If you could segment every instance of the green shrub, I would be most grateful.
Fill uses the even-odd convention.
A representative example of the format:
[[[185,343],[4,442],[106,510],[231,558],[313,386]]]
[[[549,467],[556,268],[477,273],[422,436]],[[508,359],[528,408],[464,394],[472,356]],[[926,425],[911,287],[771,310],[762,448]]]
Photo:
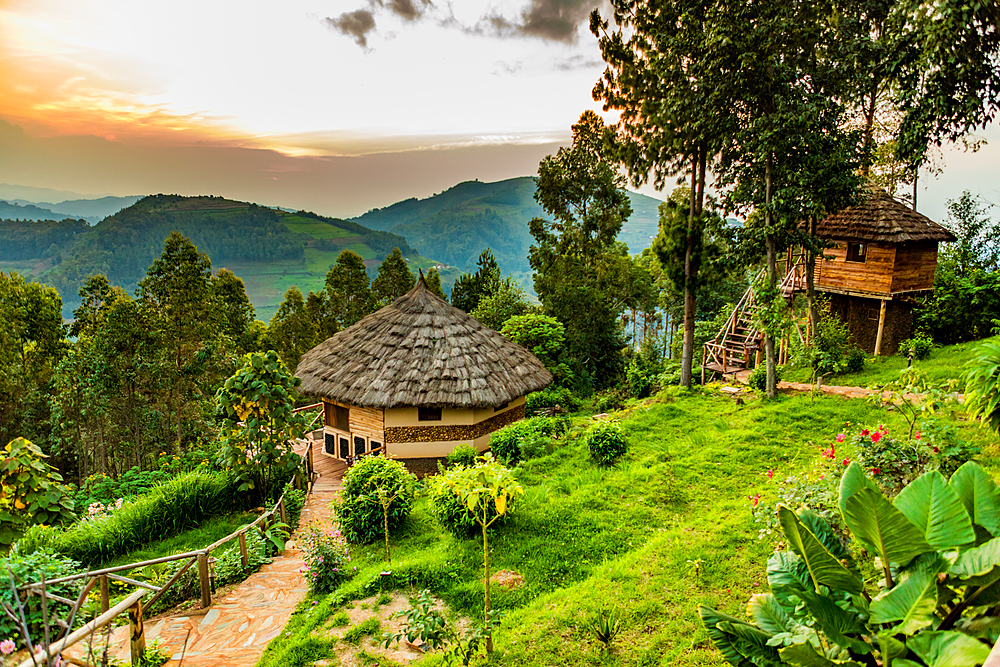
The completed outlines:
[[[445,457],[447,467],[453,467],[457,466],[462,467],[473,465],[479,454],[473,445],[464,444],[458,446]]]
[[[597,422],[589,428],[584,437],[592,459],[601,466],[611,466],[628,450],[628,443],[617,421],[605,419]]]
[[[413,507],[416,481],[401,462],[376,456],[370,456],[363,459],[351,467],[345,475],[339,500],[333,502],[341,530],[349,543],[370,543],[384,538],[383,509],[377,497],[376,488],[380,487],[391,493],[399,489],[400,493],[388,506],[388,521],[390,533],[398,531]]]
[[[13,594],[10,587],[9,576],[13,576],[18,585],[40,581],[42,573],[50,580],[82,572],[84,568],[77,561],[46,550],[41,549],[25,555],[12,553],[0,560],[0,573],[2,577],[0,588],[0,601],[8,605],[14,605]],[[43,617],[39,597],[21,595],[20,599],[24,607],[28,628],[32,638],[37,639],[43,636]],[[46,586],[49,592],[74,600],[78,597],[84,583],[83,578],[70,582]],[[6,614],[0,614],[0,638],[21,637],[21,632]],[[49,616],[54,614],[61,618],[67,615],[69,608],[61,603],[49,600]]]
[[[753,369],[747,378],[747,385],[753,389],[762,392],[766,392],[766,365],[762,363]],[[780,383],[783,369],[781,366],[775,366],[775,384]]]
[[[848,352],[846,362],[846,371],[850,373],[859,373],[864,370],[866,359],[866,355],[864,351],[858,348],[854,348]]]
[[[247,567],[243,567],[241,554],[238,541],[234,541],[230,547],[220,553],[213,552],[216,559],[215,567],[216,585],[225,585],[242,581],[248,576],[260,569],[263,564],[268,561],[267,550],[267,545],[259,530],[251,529],[244,535],[247,547],[248,561]]]
[[[432,514],[443,527],[457,537],[462,538],[467,537],[478,531],[478,526],[472,512],[462,503],[449,484],[450,478],[463,469],[456,467],[434,477],[430,481],[429,505]],[[495,508],[491,508],[490,519],[496,516]]]
[[[530,415],[542,409],[554,407],[558,406],[570,412],[577,412],[582,406],[580,399],[571,391],[564,387],[560,388],[551,388],[529,394],[525,397],[525,409],[527,414]]]
[[[289,526],[293,529],[298,526],[300,515],[306,499],[306,495],[304,491],[294,488],[290,480],[285,486],[284,490],[285,508]]]
[[[752,623],[703,606],[698,609],[708,635],[729,663],[736,665],[808,665],[859,664],[928,665],[981,665],[989,655],[993,637],[982,630],[996,619],[991,607],[996,599],[998,556],[990,546],[1000,533],[1000,489],[985,470],[971,462],[964,464],[949,479],[934,470],[914,480],[891,502],[881,495],[856,462],[847,467],[840,484],[838,506],[854,539],[864,548],[850,551],[837,539],[829,525],[808,509],[798,512],[779,504],[778,511],[786,549],[775,552],[767,561],[768,592],[754,593],[745,609]]]
[[[193,472],[176,477],[164,484],[155,487],[148,493],[125,503],[111,513],[83,519],[53,538],[50,533],[26,534],[19,546],[25,553],[33,551],[40,546],[33,542],[42,536],[59,553],[91,566],[96,566],[149,542],[151,538],[160,539],[169,537],[198,525],[208,517],[229,512],[243,505],[239,496],[235,494],[230,479],[225,474]]]
[[[570,422],[569,418],[540,415],[513,423],[498,430],[491,435],[490,448],[494,456],[505,465],[509,467],[516,466],[520,461],[542,455],[550,443],[550,438],[560,436],[568,430]]]
[[[899,344],[899,355],[908,356],[912,351],[914,359],[921,360],[926,359],[931,353],[934,347],[934,342],[929,336],[922,334],[917,334]]]

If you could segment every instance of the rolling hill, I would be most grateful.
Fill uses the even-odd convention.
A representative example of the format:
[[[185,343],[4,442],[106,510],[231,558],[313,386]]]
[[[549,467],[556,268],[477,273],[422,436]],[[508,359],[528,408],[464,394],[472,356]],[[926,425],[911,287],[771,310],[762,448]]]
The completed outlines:
[[[428,269],[438,262],[421,256],[402,237],[388,232],[369,229],[359,224],[302,211],[294,213],[216,197],[184,197],[173,195],[148,196],[88,229],[76,221],[24,223],[0,220],[0,270],[14,270],[57,287],[64,300],[64,316],[69,316],[79,303],[77,292],[84,279],[95,273],[105,273],[112,282],[132,291],[162,249],[164,239],[175,229],[186,235],[213,260],[213,268],[228,268],[245,281],[247,292],[259,318],[267,320],[274,314],[286,290],[294,285],[304,292],[321,289],[327,272],[343,249],[350,249],[361,255],[373,275],[383,258],[397,245],[414,268]],[[450,288],[459,271],[454,269],[442,271],[442,282]]]
[[[532,239],[528,230],[528,222],[535,217],[544,217],[544,213],[534,200],[535,180],[531,177],[521,177],[490,183],[475,181],[463,182],[443,192],[424,199],[408,199],[384,208],[374,209],[353,220],[373,229],[389,231],[404,236],[426,254],[466,271],[473,269],[477,258],[483,248],[490,247],[504,271],[525,279],[530,287],[530,269],[527,258]],[[628,193],[634,212],[617,237],[626,243],[633,254],[649,246],[658,230],[658,200],[635,193]]]

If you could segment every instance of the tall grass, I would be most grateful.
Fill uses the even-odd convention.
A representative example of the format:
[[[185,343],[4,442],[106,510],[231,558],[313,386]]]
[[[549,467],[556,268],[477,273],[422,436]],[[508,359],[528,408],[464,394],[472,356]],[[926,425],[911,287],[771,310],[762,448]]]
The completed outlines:
[[[150,543],[167,538],[194,527],[210,517],[231,512],[246,505],[244,498],[237,494],[227,475],[217,473],[193,472],[176,477],[165,483],[155,487],[148,493],[124,504],[121,508],[108,515],[85,519],[62,531],[29,532],[17,546],[22,553],[29,553],[40,547],[46,547],[91,567],[100,566],[123,554]]]

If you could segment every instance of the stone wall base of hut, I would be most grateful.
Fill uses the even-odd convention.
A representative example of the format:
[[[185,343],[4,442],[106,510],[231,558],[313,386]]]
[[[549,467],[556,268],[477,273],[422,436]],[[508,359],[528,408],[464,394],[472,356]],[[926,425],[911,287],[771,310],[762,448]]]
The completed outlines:
[[[444,465],[445,461],[444,457],[429,457],[427,458],[399,458],[395,460],[402,462],[409,472],[415,475],[416,477],[421,478],[438,473],[438,464]]]
[[[868,354],[874,354],[877,335],[881,301],[878,299],[838,294],[829,294],[831,311],[847,324],[854,343]],[[914,319],[912,302],[900,299],[892,299],[887,302],[881,349],[881,354],[885,356],[895,354],[898,350],[901,342],[912,336]]]

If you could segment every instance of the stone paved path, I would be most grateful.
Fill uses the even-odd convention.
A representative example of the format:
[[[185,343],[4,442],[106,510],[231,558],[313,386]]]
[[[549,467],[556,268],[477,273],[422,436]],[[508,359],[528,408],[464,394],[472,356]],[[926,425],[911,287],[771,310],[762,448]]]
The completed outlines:
[[[200,609],[187,615],[148,620],[144,626],[147,645],[158,637],[173,656],[167,667],[177,666],[183,654],[183,667],[251,667],[256,664],[267,644],[281,632],[297,605],[307,592],[307,585],[300,571],[304,564],[293,537],[286,546],[284,556],[276,558],[223,597],[214,601],[208,610]],[[300,518],[300,529],[312,522],[321,522],[328,525],[331,514],[329,505],[336,493],[336,486],[326,483],[323,488],[316,488],[308,497]],[[125,664],[129,663],[127,627],[116,629],[112,634],[109,653],[116,656]],[[185,637],[188,646],[184,652]]]
[[[864,387],[827,385],[820,386],[820,391],[826,394],[843,396],[847,398],[863,398],[873,394],[873,390]],[[814,391],[815,384],[781,381],[777,385],[777,389],[786,389],[796,391]],[[735,381],[745,385],[751,371],[741,371],[735,374]],[[905,394],[906,399],[916,400],[921,397],[914,394]],[[964,394],[956,393],[955,398],[960,402],[964,400]],[[883,400],[889,400],[889,392],[883,392]]]

